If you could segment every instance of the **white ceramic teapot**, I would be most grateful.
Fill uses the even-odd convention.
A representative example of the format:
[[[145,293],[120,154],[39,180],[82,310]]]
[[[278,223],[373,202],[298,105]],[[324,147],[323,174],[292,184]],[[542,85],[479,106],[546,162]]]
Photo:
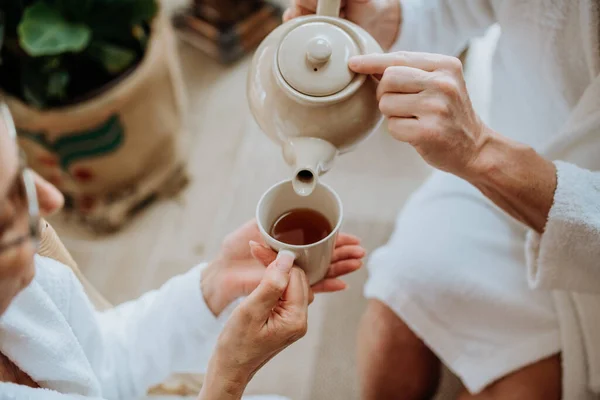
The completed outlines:
[[[365,30],[349,21],[339,18],[340,0],[319,0],[317,14],[293,19],[274,30],[259,46],[253,58],[248,78],[247,93],[251,111],[260,127],[272,140],[281,145],[285,161],[293,168],[293,178],[294,190],[301,195],[310,195],[316,184],[319,176],[329,170],[336,156],[350,150],[377,129],[383,119],[376,98],[376,80],[369,76],[356,74],[347,67],[349,58],[356,55],[383,52],[378,43]]]

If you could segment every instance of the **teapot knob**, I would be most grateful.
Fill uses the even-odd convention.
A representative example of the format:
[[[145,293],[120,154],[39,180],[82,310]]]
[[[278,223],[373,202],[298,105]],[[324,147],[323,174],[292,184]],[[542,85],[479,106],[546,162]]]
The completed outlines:
[[[332,54],[332,48],[330,43],[325,39],[321,37],[317,37],[310,40],[307,45],[307,58],[311,63],[316,64],[322,64],[327,62],[330,58]]]

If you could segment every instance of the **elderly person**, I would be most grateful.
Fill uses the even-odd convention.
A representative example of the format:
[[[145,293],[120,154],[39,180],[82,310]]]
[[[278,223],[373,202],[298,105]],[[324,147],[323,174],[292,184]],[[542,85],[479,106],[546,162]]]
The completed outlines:
[[[460,399],[593,399],[600,391],[600,240],[600,4],[589,0],[527,1],[505,0],[345,0],[343,16],[367,29],[391,54],[359,56],[348,64],[356,73],[371,74],[379,79],[378,96],[380,109],[388,119],[388,129],[395,138],[412,145],[427,162],[439,170],[411,198],[397,220],[396,229],[388,244],[374,253],[369,262],[370,278],[364,290],[369,303],[361,323],[358,345],[363,399],[429,399],[436,391],[440,374],[440,360],[459,376],[466,388]],[[502,31],[493,62],[493,95],[488,125],[479,119],[471,106],[459,60],[453,57],[464,48],[470,38],[484,33],[495,22]],[[295,0],[284,18],[291,18],[314,12],[316,0]]]
[[[218,256],[212,261],[171,279],[159,289],[105,312],[95,311],[71,269],[56,261],[35,254],[39,212],[48,213],[61,206],[62,198],[56,189],[33,174],[19,160],[16,143],[9,133],[14,131],[8,110],[3,106],[0,130],[0,399],[74,400],[79,399],[133,399],[142,396],[146,390],[176,372],[202,372],[211,358],[199,400],[239,399],[247,383],[258,369],[280,351],[305,334],[307,321],[307,307],[312,298],[312,292],[329,292],[345,289],[345,284],[336,277],[359,269],[364,252],[355,236],[340,234],[328,277],[310,288],[302,270],[293,266],[293,255],[283,252],[277,256],[269,249],[258,243],[260,235],[254,221],[244,225],[226,239]],[[230,303],[242,296],[248,296],[230,313],[225,311]],[[232,314],[223,328],[227,314]]]

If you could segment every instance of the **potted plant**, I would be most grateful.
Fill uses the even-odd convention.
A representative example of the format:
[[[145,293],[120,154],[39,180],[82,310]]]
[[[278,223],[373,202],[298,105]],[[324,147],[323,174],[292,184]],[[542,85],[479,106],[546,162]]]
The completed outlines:
[[[136,210],[163,194],[175,194],[187,180],[178,149],[184,107],[183,94],[175,40],[168,19],[160,13],[157,0],[1,0],[3,43],[0,53],[0,87],[13,114],[22,146],[32,167],[62,190],[66,197],[67,208],[76,214],[97,232],[113,231],[121,227]]]

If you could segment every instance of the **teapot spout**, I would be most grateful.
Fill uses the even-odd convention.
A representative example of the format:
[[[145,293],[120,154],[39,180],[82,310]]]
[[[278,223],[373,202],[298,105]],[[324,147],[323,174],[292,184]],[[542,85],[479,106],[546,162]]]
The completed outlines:
[[[292,184],[295,192],[301,196],[307,196],[311,194],[318,182],[319,176],[329,170],[338,152],[337,148],[330,143],[322,139],[307,137],[296,137],[290,139],[283,147],[283,155],[287,163],[293,167],[293,171]]]

